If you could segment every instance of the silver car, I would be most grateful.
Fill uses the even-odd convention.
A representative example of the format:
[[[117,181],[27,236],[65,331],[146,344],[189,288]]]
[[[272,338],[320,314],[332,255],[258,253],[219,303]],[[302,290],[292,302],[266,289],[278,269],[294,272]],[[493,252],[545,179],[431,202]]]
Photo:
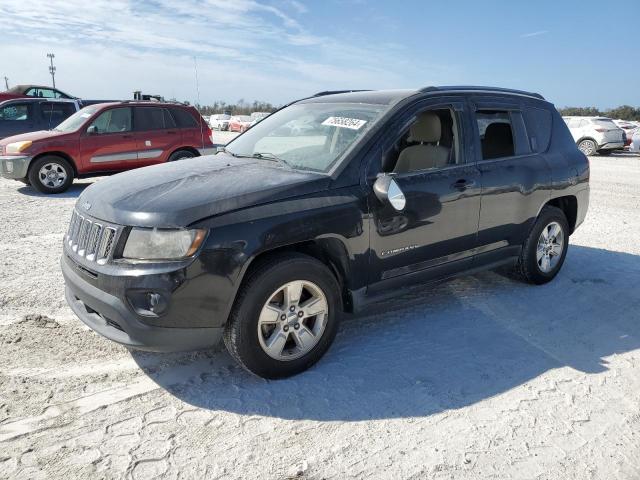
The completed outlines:
[[[603,155],[608,155],[617,150],[622,150],[624,147],[624,131],[615,124],[610,118],[604,117],[568,116],[563,118],[579,148],[586,155],[593,155],[597,153]]]
[[[227,131],[229,126],[229,122],[232,116],[225,114],[215,114],[210,117],[209,122],[210,127],[214,130]]]

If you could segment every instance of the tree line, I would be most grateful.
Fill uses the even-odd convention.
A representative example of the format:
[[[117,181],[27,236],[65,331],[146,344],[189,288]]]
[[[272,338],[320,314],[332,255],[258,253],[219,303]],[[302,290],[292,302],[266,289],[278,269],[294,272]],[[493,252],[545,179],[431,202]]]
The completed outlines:
[[[628,105],[624,105],[611,109],[601,110],[595,107],[565,107],[558,110],[564,116],[603,116],[615,119],[619,119],[633,121],[640,121],[640,108],[636,108]]]
[[[278,107],[268,102],[260,101],[246,102],[243,98],[234,103],[227,103],[223,101],[216,101],[212,104],[208,105],[194,105],[202,115],[209,115],[226,112],[232,115],[248,115],[254,112],[274,112]]]

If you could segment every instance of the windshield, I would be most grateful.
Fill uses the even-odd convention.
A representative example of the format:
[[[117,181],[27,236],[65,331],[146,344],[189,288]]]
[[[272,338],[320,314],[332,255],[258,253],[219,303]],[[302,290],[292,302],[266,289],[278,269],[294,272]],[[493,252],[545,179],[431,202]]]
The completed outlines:
[[[78,130],[86,121],[89,118],[98,110],[99,107],[91,105],[83,108],[69,117],[55,128],[54,129],[55,131],[66,132],[72,132]]]
[[[281,160],[293,168],[327,173],[347,149],[359,139],[374,123],[387,106],[379,105],[339,103],[306,103],[289,106],[265,118],[229,144],[226,151],[234,155],[246,157],[273,158]]]

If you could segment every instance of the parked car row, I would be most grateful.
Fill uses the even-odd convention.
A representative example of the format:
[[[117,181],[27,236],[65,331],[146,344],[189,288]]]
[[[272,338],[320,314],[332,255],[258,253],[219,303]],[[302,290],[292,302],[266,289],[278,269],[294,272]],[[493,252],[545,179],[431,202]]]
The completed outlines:
[[[207,120],[212,130],[238,132],[242,133],[271,114],[267,112],[254,112],[250,115],[240,115],[232,116],[228,114],[214,114]]]
[[[123,101],[87,106],[77,111],[53,128],[14,135],[0,140],[0,175],[27,183],[44,193],[60,193],[69,188],[75,178],[103,175],[159,163],[168,162],[216,152],[211,139],[212,131],[194,107],[176,103],[139,101]],[[54,116],[61,111],[60,105],[34,99],[28,106],[35,112],[33,118],[50,127]],[[30,115],[30,110],[9,105],[1,108],[0,113],[7,116],[0,124],[22,121]],[[76,110],[78,104],[70,103]]]

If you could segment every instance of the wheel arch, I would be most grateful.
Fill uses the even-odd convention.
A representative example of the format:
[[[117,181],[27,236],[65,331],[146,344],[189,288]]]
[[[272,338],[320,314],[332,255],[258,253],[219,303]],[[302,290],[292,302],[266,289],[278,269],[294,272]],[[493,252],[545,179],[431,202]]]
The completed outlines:
[[[75,162],[71,156],[64,152],[58,151],[49,151],[43,152],[38,154],[33,157],[29,164],[28,170],[27,171],[27,175],[35,161],[43,157],[48,156],[56,156],[64,159],[69,162],[73,170],[73,177],[78,179],[78,171],[77,166]]]
[[[187,151],[194,154],[196,157],[200,156],[200,152],[195,148],[191,146],[180,146],[171,151],[168,157],[167,158],[171,157],[174,153],[181,151]]]
[[[574,195],[565,195],[567,196],[556,197],[551,199],[544,204],[541,209],[548,205],[558,208],[563,211],[567,219],[569,226],[569,236],[573,233],[575,229],[577,219],[578,207],[577,197]]]
[[[594,138],[590,136],[583,136],[576,141],[576,145],[578,145],[583,141],[588,140],[593,141],[596,146],[596,150],[598,149],[600,145],[598,141]]]
[[[300,253],[311,257],[326,265],[334,276],[341,294],[341,311],[353,312],[353,307],[348,282],[350,267],[349,255],[346,246],[338,237],[322,237],[311,240],[280,246],[260,252],[248,261],[246,267],[238,280],[238,288],[244,281],[249,273],[274,256],[284,255],[288,252]]]

